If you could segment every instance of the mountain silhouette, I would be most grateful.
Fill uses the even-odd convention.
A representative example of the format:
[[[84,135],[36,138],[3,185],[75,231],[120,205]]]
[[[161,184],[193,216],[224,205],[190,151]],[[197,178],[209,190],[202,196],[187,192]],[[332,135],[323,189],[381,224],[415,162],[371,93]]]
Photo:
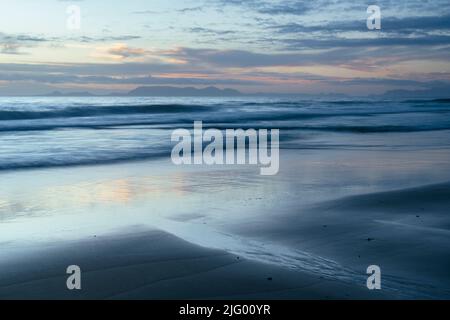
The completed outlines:
[[[191,97],[226,96],[239,96],[243,94],[237,90],[231,89],[220,89],[212,86],[200,89],[192,87],[183,87],[161,86],[151,86],[145,87],[139,87],[131,91],[126,95],[131,96],[167,96],[174,97],[187,96]]]

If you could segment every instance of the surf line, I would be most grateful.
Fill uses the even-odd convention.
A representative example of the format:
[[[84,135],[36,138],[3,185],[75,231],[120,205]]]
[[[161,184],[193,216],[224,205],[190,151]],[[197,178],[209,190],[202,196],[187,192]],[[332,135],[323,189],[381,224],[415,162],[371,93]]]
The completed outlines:
[[[177,129],[172,132],[171,141],[178,143],[173,147],[171,155],[172,161],[175,165],[260,165],[260,175],[276,175],[279,171],[279,129],[259,129],[249,129],[245,130],[241,129],[225,129],[225,134],[220,129],[211,129],[203,130],[203,121],[194,121],[193,136],[190,131],[186,129]],[[269,136],[270,138],[270,148],[269,145]]]

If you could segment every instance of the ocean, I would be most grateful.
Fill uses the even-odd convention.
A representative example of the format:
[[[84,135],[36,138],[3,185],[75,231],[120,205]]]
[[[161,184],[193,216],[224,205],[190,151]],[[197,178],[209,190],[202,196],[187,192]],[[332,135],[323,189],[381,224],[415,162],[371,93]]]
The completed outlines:
[[[404,140],[400,146],[395,139],[374,139],[377,135],[386,134],[393,136],[397,134],[450,130],[450,100],[377,101],[360,99],[331,101],[278,98],[175,98],[105,97],[53,98],[39,97],[19,98],[0,98],[0,132],[2,147],[0,151],[0,170],[95,164],[140,160],[169,156],[171,148],[170,133],[177,128],[192,129],[194,121],[203,121],[204,128],[256,128],[276,128],[281,130],[281,148],[338,148],[388,148],[427,147],[439,145],[449,146],[448,132],[442,132],[442,138],[422,144]]]

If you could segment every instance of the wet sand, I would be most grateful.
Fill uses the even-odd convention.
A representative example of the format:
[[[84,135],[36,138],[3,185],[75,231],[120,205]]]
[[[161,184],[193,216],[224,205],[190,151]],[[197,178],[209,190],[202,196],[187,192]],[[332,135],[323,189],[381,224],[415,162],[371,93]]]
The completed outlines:
[[[347,197],[314,205],[295,214],[286,214],[269,223],[266,221],[262,224],[237,227],[238,232],[255,237],[262,234],[273,241],[333,260],[343,268],[354,270],[363,270],[372,264],[379,265],[382,271],[385,287],[399,297],[408,298],[450,298],[450,211],[450,182],[441,184]]]
[[[450,181],[448,150],[385,152],[283,150],[279,175],[269,178],[260,176],[257,167],[175,167],[168,159],[108,165],[2,172],[0,190],[0,298],[99,299],[211,299],[268,298],[306,299],[449,298],[449,184],[436,182]],[[78,264],[83,270],[82,291],[68,291],[65,286],[67,265]],[[382,291],[374,293],[366,288],[366,268],[373,264],[380,265],[382,273]]]
[[[301,299],[370,299],[387,297],[381,293],[336,281],[326,280],[318,276],[302,272],[291,271],[271,265],[253,262],[226,252],[204,248],[188,243],[165,232],[133,228],[119,233],[102,236],[93,236],[85,240],[43,245],[33,249],[27,246],[26,251],[32,250],[32,254],[0,262],[0,299]],[[81,268],[82,274],[81,290],[70,291],[66,287],[66,267],[76,263]]]

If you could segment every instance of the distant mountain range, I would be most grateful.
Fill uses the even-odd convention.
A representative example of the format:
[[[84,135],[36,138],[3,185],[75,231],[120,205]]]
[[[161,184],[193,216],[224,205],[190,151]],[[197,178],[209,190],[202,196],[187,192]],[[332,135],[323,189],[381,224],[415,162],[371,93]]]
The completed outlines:
[[[243,94],[237,90],[231,89],[220,89],[212,86],[201,89],[199,89],[192,87],[185,87],[157,86],[153,86],[149,87],[139,87],[127,93],[128,96],[168,96],[172,97],[177,96],[199,96],[203,97],[208,96],[238,96]]]
[[[314,98],[344,99],[352,97],[344,94],[329,93],[315,94],[293,94],[261,93],[245,94],[237,90],[228,88],[222,89],[212,86],[204,88],[186,87],[160,86],[142,86],[128,92],[112,93],[106,95],[94,94],[87,92],[64,92],[55,91],[43,96],[58,97],[79,97],[102,96],[116,96],[151,97],[228,97],[251,96],[266,96]],[[450,87],[440,87],[421,90],[392,90],[380,95],[371,95],[366,98],[381,99],[412,99],[416,98],[423,99],[428,99],[449,98]]]
[[[212,86],[204,88],[186,87],[160,86],[142,86],[128,92],[118,92],[107,94],[93,94],[89,92],[65,92],[55,91],[42,96],[59,97],[108,96],[117,96],[150,97],[228,97],[251,96],[259,97],[263,96],[272,97],[292,97],[315,98],[319,97],[324,98],[336,99],[341,98],[348,98],[349,96],[342,94],[331,93],[313,94],[278,93],[266,93],[260,92],[248,94],[241,92],[237,90],[228,88],[222,89]]]
[[[59,91],[54,91],[52,92],[44,95],[42,96],[59,97],[65,97],[69,96],[74,97],[93,96],[95,96],[95,95],[88,92],[75,92],[63,93]]]
[[[108,96],[132,96],[139,97],[137,96],[148,97],[219,97],[240,96],[244,94],[235,89],[220,89],[212,86],[200,89],[192,87],[182,87],[160,86],[150,86],[148,87],[139,87],[127,93],[112,93]],[[57,91],[55,91],[44,96],[58,97],[71,96],[96,96],[88,92],[72,92],[64,93]]]
[[[401,90],[403,89],[396,90],[392,90],[388,91],[382,95],[378,96],[371,96],[376,98],[395,99],[442,99],[450,97],[450,90],[449,86],[444,88],[433,88],[421,90]]]

